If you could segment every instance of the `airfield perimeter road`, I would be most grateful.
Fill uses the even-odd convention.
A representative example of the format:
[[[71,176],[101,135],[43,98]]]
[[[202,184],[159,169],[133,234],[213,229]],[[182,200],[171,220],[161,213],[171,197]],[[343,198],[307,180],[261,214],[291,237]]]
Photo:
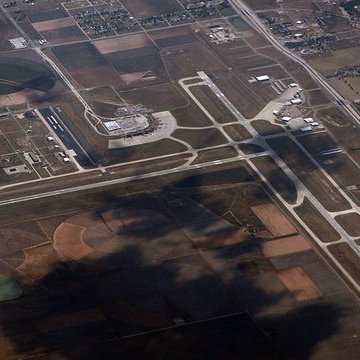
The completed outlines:
[[[353,238],[346,233],[334,219],[335,213],[329,213],[318,200],[305,186],[256,131],[251,125],[208,77],[203,73],[199,73],[200,76],[235,117],[250,133],[284,171],[297,187],[298,193],[298,198],[295,205],[289,205],[250,160],[252,157],[261,156],[265,154],[247,155],[239,154],[231,159],[219,160],[193,166],[191,162],[194,158],[195,154],[184,164],[178,167],[159,171],[76,186],[71,186],[71,182],[64,184],[64,188],[44,192],[45,183],[41,182],[43,186],[34,184],[34,193],[30,195],[21,195],[21,191],[13,198],[0,201],[0,206],[5,206],[17,203],[87,190],[170,174],[188,171],[192,169],[211,167],[240,160],[245,160],[271,190],[282,204],[313,238],[317,244],[333,262],[359,293],[360,287],[356,282],[331,253],[327,248],[328,244],[323,243],[302,220],[295,211],[295,207],[299,205],[305,197],[318,209],[321,214],[342,237],[338,242],[346,242],[360,258],[360,249],[355,243]],[[301,65],[310,75],[316,81],[333,97],[347,114],[353,119],[360,124],[360,116],[350,104],[334,89],[327,83],[325,79],[304,60],[287,49],[278,41],[261,21],[254,12],[239,0],[229,0],[234,8],[254,29],[265,37],[275,48],[295,62]],[[98,132],[95,125],[87,118],[88,114],[96,118],[91,108],[63,72],[28,36],[5,9],[1,8],[5,15],[24,37],[28,40],[30,47],[40,55],[54,70],[58,74],[84,107],[84,115],[89,121],[93,128]],[[221,127],[217,127],[229,141],[230,140]],[[350,202],[353,210],[355,206]]]
[[[355,238],[350,236],[337,222],[334,217],[344,212],[329,212],[307,188],[288,166],[269,145],[266,141],[266,137],[259,136],[258,132],[254,129],[250,122],[246,120],[243,116],[230,101],[225,95],[204,72],[199,72],[198,75],[210,88],[234,116],[256,140],[257,143],[264,148],[266,153],[273,159],[295,185],[297,189],[297,200],[295,204],[289,204],[272,185],[268,179],[261,173],[251,161],[245,159],[250,168],[254,171],[271,190],[282,204],[311,236],[317,244],[335,264],[353,286],[360,292],[360,286],[343,267],[327,248],[330,244],[346,242],[360,259],[360,247],[354,242]],[[313,206],[317,209],[326,220],[340,235],[341,239],[337,241],[329,243],[324,243],[304,222],[296,212],[295,208],[301,205],[305,197],[310,201]],[[359,208],[343,191],[339,185],[323,170],[324,175],[331,184],[336,187],[341,194],[349,203],[353,212],[359,212]],[[322,169],[314,160],[314,164],[321,171]],[[307,153],[308,159],[313,161],[311,155]]]
[[[259,33],[265,37],[276,49],[289,58],[303,67],[313,79],[323,87],[346,113],[360,125],[360,114],[326,81],[322,75],[303,59],[284,46],[271,32],[256,14],[256,13],[247,6],[240,0],[229,0],[229,2],[240,16]]]
[[[2,206],[59,195],[72,193],[144,179],[182,172],[188,171],[192,169],[200,169],[233,162],[239,160],[245,160],[249,166],[262,180],[272,191],[281,203],[313,238],[317,244],[335,264],[353,286],[360,292],[360,287],[342,266],[333,256],[327,247],[329,244],[322,242],[303,221],[296,212],[295,208],[301,204],[306,197],[328,222],[340,235],[341,239],[330,244],[342,242],[346,242],[360,258],[360,250],[352,237],[348,235],[344,229],[338,224],[334,218],[338,213],[336,212],[331,213],[327,211],[319,201],[306,187],[279,156],[274,151],[268,144],[265,137],[261,137],[248,121],[243,116],[224,94],[204,72],[199,72],[198,76],[217,96],[234,116],[247,130],[252,135],[256,142],[264,148],[265,152],[249,155],[244,155],[239,151],[238,156],[223,160],[218,160],[202,164],[192,165],[191,163],[196,155],[195,152],[189,160],[184,164],[174,168],[142,174],[108,180],[77,186],[71,186],[69,181],[66,188],[59,189],[45,192],[40,192],[43,187],[39,182],[32,183],[34,194],[19,196],[19,194],[14,198],[0,201],[0,206]],[[255,157],[264,156],[264,154],[270,155],[278,165],[293,182],[296,186],[298,195],[297,200],[295,204],[290,204],[286,201],[281,196],[268,180],[256,167],[250,160]],[[344,194],[336,183],[327,175],[328,180],[338,189],[350,204],[351,208],[357,211],[358,207]],[[193,97],[195,102],[199,102],[189,90],[189,95]],[[179,83],[186,89],[183,80]],[[205,108],[201,107],[204,112],[207,112]]]
[[[229,2],[240,16],[255,30],[262,35],[278,50],[293,61],[302,66],[315,81],[320,84],[346,113],[355,121],[360,125],[360,114],[324,79],[322,75],[311,66],[303,59],[286,48],[271,32],[256,14],[254,11],[247,6],[240,0],[229,0]],[[357,290],[360,291],[360,287],[352,278],[342,266],[334,257],[323,243],[316,236],[311,230],[310,233],[314,239],[323,249],[327,255],[341,271]],[[353,250],[360,258],[360,250],[353,238],[349,237],[346,233],[344,238],[344,231],[340,232],[342,238],[341,241],[345,241]],[[282,201],[281,197],[269,183],[268,185],[276,195],[288,209],[299,222],[299,218],[293,209]],[[329,214],[320,204],[321,214],[329,221]],[[338,224],[334,219],[329,223],[337,230]],[[302,190],[303,191],[309,192],[303,184],[301,184]],[[262,180],[268,183],[267,179],[261,175]],[[256,166],[251,166],[254,171]],[[312,204],[316,206],[316,202]],[[301,225],[304,222],[300,221]]]

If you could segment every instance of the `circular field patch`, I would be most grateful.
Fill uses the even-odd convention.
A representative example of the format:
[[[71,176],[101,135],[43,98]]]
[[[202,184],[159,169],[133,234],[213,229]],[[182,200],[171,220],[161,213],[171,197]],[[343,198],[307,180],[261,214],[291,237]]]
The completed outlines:
[[[10,300],[17,298],[22,295],[22,290],[21,288],[16,281],[0,275],[0,302]]]

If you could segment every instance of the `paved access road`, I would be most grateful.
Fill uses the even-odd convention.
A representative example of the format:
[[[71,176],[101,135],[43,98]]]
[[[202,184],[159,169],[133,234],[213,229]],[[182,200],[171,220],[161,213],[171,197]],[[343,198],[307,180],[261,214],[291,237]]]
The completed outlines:
[[[61,142],[68,151],[72,150],[74,153],[73,157],[75,157],[74,163],[78,163],[82,168],[89,168],[94,167],[95,162],[89,156],[81,145],[68,129],[68,128],[64,121],[59,114],[55,112],[52,108],[46,108],[38,110],[38,112],[46,122],[48,126]]]
[[[228,109],[253,137],[259,145],[265,149],[266,154],[270,156],[285,173],[294,184],[297,190],[297,200],[295,204],[289,204],[272,185],[268,180],[256,167],[248,157],[244,159],[250,167],[272,191],[278,199],[283,205],[301,225],[312,237],[319,247],[331,258],[334,263],[360,293],[360,286],[343,267],[339,261],[335,259],[327,247],[337,242],[325,243],[319,239],[309,227],[304,222],[295,211],[295,208],[302,204],[305,197],[310,201],[312,205],[316,208],[327,221],[339,234],[341,238],[338,242],[346,242],[360,258],[360,248],[355,242],[355,237],[350,236],[338,223],[335,219],[336,216],[344,213],[343,211],[339,212],[328,212],[319,201],[307,188],[286,164],[269,145],[266,141],[266,137],[260,136],[256,130],[252,126],[250,121],[244,118],[243,116],[230,101],[205,73],[201,72],[198,74],[223,103]],[[314,164],[323,174],[327,179],[340,193],[348,202],[351,207],[345,212],[359,212],[359,208],[348,196],[334,180],[327,174],[295,138],[288,132],[284,133],[293,139],[305,153]]]
[[[360,114],[356,111],[352,105],[347,102],[326,80],[323,76],[302,58],[285,47],[271,32],[256,14],[253,10],[252,10],[240,0],[228,0],[238,14],[242,16],[256,31],[262,35],[278,50],[293,61],[301,65],[316,82],[320,84],[351,118],[360,124]]]

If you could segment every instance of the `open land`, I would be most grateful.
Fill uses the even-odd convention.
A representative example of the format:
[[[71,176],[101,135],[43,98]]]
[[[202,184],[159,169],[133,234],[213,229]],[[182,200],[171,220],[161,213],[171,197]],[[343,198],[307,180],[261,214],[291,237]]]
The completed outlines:
[[[286,321],[287,326],[306,326],[310,314],[313,322],[320,311],[322,321],[327,321],[327,333],[316,353],[335,351],[328,336],[344,339],[357,321],[357,303],[339,278],[325,266],[305,239],[292,235],[298,231],[294,226],[285,225],[289,221],[261,189],[241,182],[249,178],[241,167],[226,172],[196,174],[199,180],[191,188],[183,187],[153,195],[137,193],[130,197],[120,197],[123,189],[79,195],[74,199],[64,198],[54,206],[47,200],[38,207],[39,212],[30,215],[23,205],[17,206],[18,220],[14,222],[9,214],[1,219],[2,248],[0,257],[8,264],[15,268],[12,275],[28,295],[0,305],[7,318],[1,321],[2,339],[9,344],[1,349],[4,360],[18,353],[36,356],[59,354],[64,358],[81,356],[96,357],[99,351],[106,354],[117,354],[127,348],[128,336],[135,336],[131,348],[134,352],[140,342],[149,343],[139,335],[150,330],[162,339],[163,333],[156,330],[170,327],[177,331],[189,331],[196,322],[208,330],[207,318],[222,315],[227,322],[229,312],[242,313],[251,309],[260,333],[251,334],[250,341],[265,341],[260,351],[266,351],[263,358],[276,357],[279,352],[284,353],[283,342],[291,341],[290,333],[281,331]],[[280,238],[270,236],[266,226],[272,226],[264,217],[261,208],[274,213],[283,224]],[[311,343],[312,333],[305,333],[308,344],[284,351],[290,356],[295,350],[309,354],[315,351]],[[270,324],[278,334],[276,344],[261,334]],[[176,318],[184,318],[189,325],[172,327]],[[225,352],[218,330],[214,346]],[[240,172],[237,181],[229,187],[226,179],[232,179],[236,169]],[[23,319],[27,319],[26,340],[18,335],[24,328]],[[249,336],[249,326],[244,324],[237,334],[244,332]],[[234,216],[219,213],[230,206]],[[85,345],[89,340],[95,338],[98,345]],[[343,300],[347,305],[347,312],[340,311]],[[341,352],[347,346],[355,347],[348,341],[344,342]],[[186,176],[180,176],[176,181],[188,182]],[[185,351],[182,340],[178,345],[181,353]],[[14,235],[22,241],[11,242]],[[261,217],[260,222],[252,210]],[[196,349],[202,344],[199,338]],[[258,235],[252,235],[255,227]]]
[[[142,359],[175,354],[180,358],[199,358],[210,352],[222,357],[271,359],[282,358],[358,358],[360,351],[358,340],[360,280],[358,274],[359,250],[360,158],[357,65],[359,30],[337,5],[315,0],[291,1],[256,1],[203,2],[182,0],[45,1],[10,3],[1,0],[0,30],[0,358],[7,360],[18,358],[85,359],[130,357]],[[293,39],[301,31],[308,35]]]

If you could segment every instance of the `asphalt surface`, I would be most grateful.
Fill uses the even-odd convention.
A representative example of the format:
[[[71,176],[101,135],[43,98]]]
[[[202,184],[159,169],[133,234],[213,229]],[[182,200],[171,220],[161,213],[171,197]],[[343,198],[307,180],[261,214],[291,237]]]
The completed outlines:
[[[355,108],[333,88],[322,75],[321,73],[316,70],[302,58],[285,47],[271,32],[252,9],[251,9],[240,0],[229,0],[229,2],[233,7],[237,13],[243,17],[243,19],[259,33],[265,37],[273,46],[283,54],[295,62],[302,66],[313,79],[322,86],[335,101],[336,104],[348,115],[360,125],[360,114],[354,109]]]
[[[25,202],[28,201],[41,199],[58,195],[74,193],[81,191],[91,190],[113,185],[116,185],[143,179],[149,179],[155,177],[177,173],[185,172],[194,169],[199,169],[206,168],[218,165],[226,164],[242,160],[264,156],[264,153],[258,153],[249,155],[239,156],[232,158],[221,160],[217,160],[205,163],[193,165],[187,164],[174,168],[154,172],[143,174],[109,180],[77,186],[72,186],[68,185],[68,187],[62,189],[38,193],[30,195],[20,196],[10,199],[0,201],[0,206]],[[37,185],[40,181],[35,181]]]
[[[8,200],[0,201],[0,205],[5,205],[62,194],[127,182],[139,179],[144,179],[176,172],[185,171],[195,168],[217,165],[241,159],[245,159],[249,165],[269,187],[288,210],[301,224],[309,233],[343,274],[359,292],[360,287],[337,260],[333,256],[327,248],[327,244],[322,242],[304,223],[294,210],[294,206],[289,205],[251,162],[247,161],[250,157],[243,157],[239,154],[236,158],[210,162],[206,164],[196,165],[187,164],[174,169],[159,171],[147,174],[118,179],[53,191],[39,193],[28,196],[21,196]],[[266,38],[276,49],[296,63],[302,66],[316,82],[320,84],[330,95],[338,106],[354,120],[360,124],[360,114],[325,80],[321,74],[314,69],[301,57],[293,53],[277,40],[270,31],[257,16],[256,13],[239,0],[229,0],[236,12],[244,18],[255,30]],[[245,127],[253,136],[257,136],[258,142],[266,149],[269,154],[296,185],[298,190],[298,197],[297,206],[306,196],[341,236],[340,242],[346,242],[360,258],[360,248],[354,243],[354,239],[345,232],[334,219],[337,213],[329,213],[311,193],[297,177],[266,143],[264,138],[259,137],[255,130],[250,125]],[[69,87],[72,92],[84,106],[84,116],[93,115],[91,108],[55,63],[50,59],[38,48],[30,40],[29,45],[53,68]],[[207,84],[240,122],[245,123],[241,113],[231,104],[223,93],[203,74],[199,74]],[[57,136],[65,135],[65,140],[75,152],[80,154],[81,146],[68,130],[67,135],[61,134],[66,132],[66,125],[58,119],[63,130],[52,128],[61,132]],[[29,39],[27,35],[3,8],[4,13],[25,38]],[[350,203],[353,211],[359,210],[348,198],[337,185],[337,188]],[[221,131],[228,141],[230,140],[220,125],[213,121],[214,125]],[[334,185],[334,181],[324,172],[328,180]],[[45,112],[45,118],[49,113]],[[66,137],[72,137],[72,141]],[[85,150],[81,156],[85,156]],[[91,124],[95,129],[97,131],[96,127]]]
[[[50,108],[43,109],[39,109],[40,114],[41,114],[52,130],[57,136],[65,146],[67,150],[72,150],[77,154],[74,155],[75,159],[81,167],[85,168],[89,168],[94,167],[94,162],[86,152],[83,147],[79,142],[72,134],[69,130],[67,124],[65,124],[64,118],[60,117],[57,113]]]
[[[360,249],[354,241],[355,237],[350,236],[339,224],[335,219],[336,216],[342,214],[342,212],[328,212],[320,202],[307,188],[287,165],[269,145],[266,141],[266,137],[261,137],[252,126],[250,122],[246,120],[243,116],[230,101],[205,73],[199,72],[198,74],[223,103],[234,116],[246,129],[260,145],[264,148],[266,152],[278,165],[295,185],[297,189],[297,200],[295,204],[289,204],[272,185],[269,181],[256,167],[249,159],[245,159],[250,168],[254,171],[271,190],[282,204],[311,236],[320,248],[331,258],[334,263],[354,287],[360,292],[360,286],[344,268],[341,264],[331,253],[327,247],[336,242],[325,243],[315,235],[313,231],[309,228],[296,212],[295,208],[302,204],[305,196],[326,220],[339,234],[342,238],[337,242],[346,242],[353,251],[360,259]],[[351,208],[347,211],[354,212],[360,212],[358,207],[341,188],[325,171],[313,158],[302,145],[298,142],[294,136],[287,132],[286,134],[303,150],[308,157],[327,179],[349,203]]]

